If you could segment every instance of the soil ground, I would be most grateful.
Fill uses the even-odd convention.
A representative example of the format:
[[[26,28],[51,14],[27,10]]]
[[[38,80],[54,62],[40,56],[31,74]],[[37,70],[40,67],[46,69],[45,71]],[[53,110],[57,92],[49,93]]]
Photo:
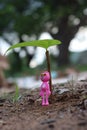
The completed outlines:
[[[76,83],[73,83],[69,82],[65,84],[58,85],[58,84],[53,85],[53,96],[49,98],[50,104],[49,106],[41,106],[41,97],[39,97],[39,88],[34,90],[30,90],[20,89],[20,95],[21,95],[18,101],[14,102],[13,101],[12,96],[14,93],[15,92],[11,92],[7,95],[9,96],[1,96],[0,101],[0,130],[87,130],[87,81],[85,80],[83,80]],[[62,89],[69,90],[69,91],[60,92]]]

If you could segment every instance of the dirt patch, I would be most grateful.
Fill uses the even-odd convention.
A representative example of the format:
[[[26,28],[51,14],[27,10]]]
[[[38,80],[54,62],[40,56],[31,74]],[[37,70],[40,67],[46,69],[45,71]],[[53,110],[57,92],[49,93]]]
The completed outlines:
[[[18,101],[13,103],[13,101],[11,97],[12,93],[9,94],[10,96],[0,98],[0,130],[46,130],[87,130],[87,81],[85,80],[86,81],[81,81],[77,83],[70,87],[70,83],[62,84],[64,85],[59,85],[57,84],[53,86],[53,96],[54,97],[50,98],[50,104],[51,105],[42,107],[41,104],[41,99],[39,96],[39,89],[31,90],[22,90],[21,88],[20,92],[21,96]],[[64,89],[68,90],[66,91],[59,92]]]

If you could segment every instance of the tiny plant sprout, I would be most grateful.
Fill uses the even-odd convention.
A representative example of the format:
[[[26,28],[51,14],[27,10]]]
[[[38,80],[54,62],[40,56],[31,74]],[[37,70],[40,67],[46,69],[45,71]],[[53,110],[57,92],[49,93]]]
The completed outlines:
[[[55,40],[45,39],[47,40],[37,40],[24,42],[12,45],[13,46],[9,47],[5,53],[5,54],[9,51],[15,48],[21,47],[32,46],[41,47],[45,49],[46,51],[47,65],[48,71],[50,75],[50,79],[49,84],[50,82],[50,90],[52,95],[52,87],[51,78],[50,65],[49,55],[49,51],[47,49],[52,46],[61,44],[61,41],[57,40],[53,39]]]
[[[19,97],[20,97],[19,94],[19,89],[16,83],[15,90],[15,94],[13,98],[13,103],[18,101]]]

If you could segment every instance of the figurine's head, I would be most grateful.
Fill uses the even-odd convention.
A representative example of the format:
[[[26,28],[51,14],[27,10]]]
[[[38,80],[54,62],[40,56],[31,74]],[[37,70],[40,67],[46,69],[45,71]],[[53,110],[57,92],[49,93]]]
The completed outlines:
[[[50,77],[50,75],[48,71],[44,71],[46,72],[41,73],[41,80],[45,82],[48,81],[49,81]]]

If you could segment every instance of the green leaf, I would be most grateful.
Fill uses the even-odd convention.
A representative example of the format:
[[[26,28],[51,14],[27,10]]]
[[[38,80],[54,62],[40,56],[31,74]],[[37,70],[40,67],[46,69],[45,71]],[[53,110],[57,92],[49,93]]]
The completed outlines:
[[[5,53],[6,54],[9,50],[20,47],[32,46],[41,47],[47,49],[48,47],[56,45],[61,44],[61,41],[57,40],[51,40],[48,39],[44,40],[37,40],[25,42],[20,43],[13,45],[9,48],[7,50]]]

